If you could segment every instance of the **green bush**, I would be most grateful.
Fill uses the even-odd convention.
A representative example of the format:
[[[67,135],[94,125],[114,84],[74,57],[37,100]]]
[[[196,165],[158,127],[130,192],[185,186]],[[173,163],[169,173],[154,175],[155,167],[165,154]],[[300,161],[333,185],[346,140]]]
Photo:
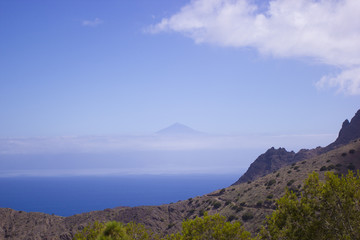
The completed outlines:
[[[327,239],[331,240],[340,239],[359,239],[360,227],[360,210],[359,206],[360,200],[360,184],[359,171],[356,176],[350,171],[346,177],[339,177],[332,172],[325,173],[326,177],[326,182],[321,182],[317,173],[310,174],[304,185],[304,190],[300,199],[294,192],[286,191],[284,196],[277,201],[278,208],[272,214],[268,219],[265,226],[261,230],[261,239],[290,239],[294,240],[307,239]]]
[[[83,229],[79,232],[75,234],[74,239],[77,240],[141,240],[149,240],[153,238],[153,233],[145,228],[143,225],[132,222],[125,225],[122,223],[113,221],[105,224],[97,222],[90,224]]]
[[[198,217],[192,220],[187,220],[183,222],[182,227],[182,231],[179,233],[168,235],[163,239],[170,240],[209,240],[213,239],[220,240],[252,240],[251,236],[249,232],[245,231],[240,222],[236,221],[232,223],[226,222],[225,217],[221,216],[217,214],[211,216],[205,213],[204,217],[200,218]]]

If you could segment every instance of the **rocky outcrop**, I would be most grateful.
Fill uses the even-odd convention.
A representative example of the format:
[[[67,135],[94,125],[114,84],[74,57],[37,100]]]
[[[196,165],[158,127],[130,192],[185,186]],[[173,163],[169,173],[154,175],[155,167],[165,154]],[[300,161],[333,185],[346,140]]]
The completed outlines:
[[[324,148],[320,147],[313,149],[303,149],[296,153],[287,151],[283,148],[275,149],[271,148],[261,155],[253,162],[245,173],[233,185],[236,185],[245,182],[252,181],[260,177],[277,170],[287,165],[300,161],[314,157],[332,150],[340,146],[347,144],[351,141],[360,138],[360,111],[359,109],[353,118],[352,118],[350,122],[346,119],[343,123],[337,139],[332,143]]]
[[[275,149],[273,146],[272,148],[268,149],[265,153],[260,155],[250,166],[245,174],[240,177],[238,181],[233,184],[234,185],[239,184],[245,182],[252,181],[257,178],[265,175],[286,165],[290,164],[294,161],[295,153],[294,151],[289,152],[284,148]]]
[[[353,140],[360,138],[360,110],[358,110],[354,117],[350,121],[347,119],[343,122],[341,130],[339,132],[337,139],[333,143],[328,146],[327,147],[327,148],[332,149],[339,146],[346,144]]]

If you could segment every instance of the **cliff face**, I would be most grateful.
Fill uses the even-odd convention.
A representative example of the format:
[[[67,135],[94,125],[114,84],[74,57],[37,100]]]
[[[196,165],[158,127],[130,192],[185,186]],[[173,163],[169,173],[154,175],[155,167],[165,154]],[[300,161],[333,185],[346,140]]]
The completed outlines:
[[[335,142],[329,145],[328,148],[332,148],[346,144],[353,140],[360,138],[360,110],[358,110],[354,117],[350,121],[347,119],[343,122],[342,127]]]
[[[279,169],[287,165],[310,158],[314,157],[320,154],[325,153],[334,149],[340,146],[347,144],[351,141],[360,138],[360,111],[359,109],[353,118],[352,118],[350,122],[346,119],[343,123],[337,139],[333,143],[323,148],[319,147],[314,149],[303,149],[296,153],[287,151],[283,148],[276,149],[272,148],[268,150],[263,154],[258,157],[250,166],[245,174],[240,177],[233,185],[255,180],[256,179]]]
[[[252,181],[257,178],[265,175],[286,165],[290,164],[294,161],[295,153],[294,151],[289,152],[284,148],[275,149],[273,146],[272,148],[268,149],[265,153],[260,155],[250,166],[246,173],[240,177],[238,181],[233,184],[234,185],[239,184],[245,182]]]

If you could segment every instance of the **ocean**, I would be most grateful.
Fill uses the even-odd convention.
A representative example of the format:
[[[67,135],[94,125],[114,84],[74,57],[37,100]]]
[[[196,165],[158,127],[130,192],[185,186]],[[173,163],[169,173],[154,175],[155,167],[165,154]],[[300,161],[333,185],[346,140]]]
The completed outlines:
[[[211,174],[183,175],[137,175],[115,176],[82,176],[60,177],[14,177],[0,178],[0,208],[9,208],[29,212],[40,212],[62,216],[69,216],[85,212],[123,206],[157,205],[175,202],[197,196],[203,195],[222,188],[229,186],[237,180],[241,174]]]

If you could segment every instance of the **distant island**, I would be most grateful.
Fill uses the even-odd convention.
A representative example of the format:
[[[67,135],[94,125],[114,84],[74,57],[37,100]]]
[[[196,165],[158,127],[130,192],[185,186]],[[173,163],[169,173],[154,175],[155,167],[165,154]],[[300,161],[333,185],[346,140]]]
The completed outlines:
[[[192,135],[197,136],[205,134],[201,132],[193,129],[183,124],[179,123],[175,123],[167,127],[156,132],[156,134],[170,136],[194,136]]]

